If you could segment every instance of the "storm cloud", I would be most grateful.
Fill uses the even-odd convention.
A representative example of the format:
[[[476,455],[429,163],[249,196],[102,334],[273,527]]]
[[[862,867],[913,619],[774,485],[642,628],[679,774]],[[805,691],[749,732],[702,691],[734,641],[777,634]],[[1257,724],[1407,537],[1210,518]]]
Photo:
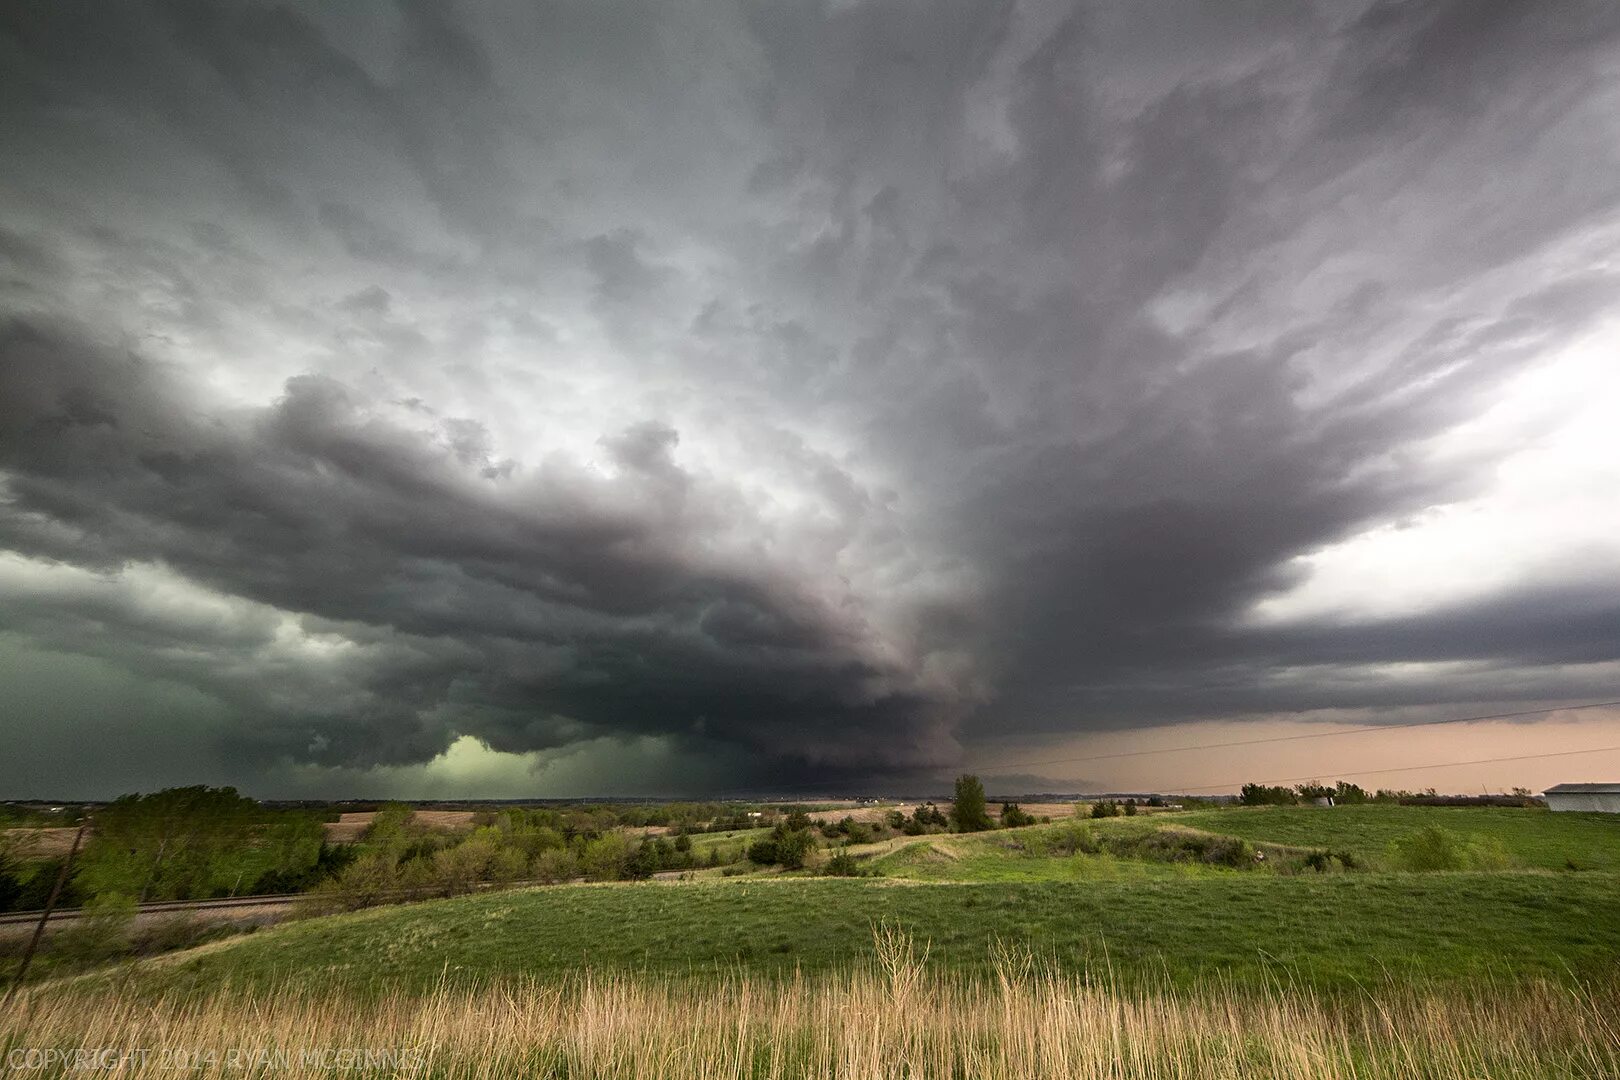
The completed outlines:
[[[589,752],[594,784],[677,790],[923,777],[1080,733],[1294,713],[1390,715],[1610,697],[1620,660],[1620,447],[1610,428],[1620,400],[1620,11],[1605,3],[1096,4],[984,2],[455,5],[15,4],[0,21],[0,636],[0,663],[65,691],[0,703],[5,728],[56,747],[107,734],[206,748],[218,774],[252,787],[304,769],[347,778],[434,762],[465,740],[539,764]],[[188,702],[171,730],[149,709],[109,718],[66,691],[76,661]]]

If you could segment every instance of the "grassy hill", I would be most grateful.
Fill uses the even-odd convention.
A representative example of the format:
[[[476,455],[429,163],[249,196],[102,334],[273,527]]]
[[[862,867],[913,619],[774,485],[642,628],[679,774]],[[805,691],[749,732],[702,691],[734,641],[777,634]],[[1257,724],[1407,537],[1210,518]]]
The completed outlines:
[[[1620,871],[1620,815],[1588,813],[1554,813],[1541,809],[1453,807],[1364,806],[1232,808],[1176,814],[1172,819],[1177,823],[1256,841],[1347,850],[1375,864],[1385,856],[1389,843],[1426,826],[1439,826],[1469,840],[1498,843],[1517,866],[1555,870],[1573,869]]]
[[[929,945],[931,962],[945,969],[986,970],[996,943],[1025,945],[1062,969],[1189,982],[1215,975],[1246,983],[1286,977],[1325,987],[1396,977],[1444,981],[1536,973],[1557,977],[1607,970],[1620,952],[1620,874],[1461,874],[1425,875],[1229,876],[1120,882],[921,885],[869,879],[795,879],[554,887],[419,904],[295,923],[150,967],[146,976],[168,986],[272,981],[291,976],[333,985],[427,987],[443,977],[557,976],[579,969],[709,975],[734,970],[768,974],[841,970],[870,956],[874,923],[895,922]]]

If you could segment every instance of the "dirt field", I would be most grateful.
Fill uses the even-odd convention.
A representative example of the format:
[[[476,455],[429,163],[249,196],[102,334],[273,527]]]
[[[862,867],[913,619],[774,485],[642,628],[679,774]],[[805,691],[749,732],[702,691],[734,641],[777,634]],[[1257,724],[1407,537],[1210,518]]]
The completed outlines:
[[[70,850],[77,827],[62,827],[58,828],[14,828],[5,830],[6,837],[16,855],[22,857],[47,858],[65,855]]]
[[[1072,802],[1060,802],[1058,803],[1020,803],[1021,808],[1026,812],[1038,818],[1045,816],[1051,817],[1054,821],[1074,815],[1076,803]],[[1001,804],[992,802],[991,807],[993,813],[999,814]]]
[[[837,822],[847,816],[860,823],[871,823],[884,820],[890,812],[897,809],[909,815],[915,810],[917,804],[885,804],[881,805],[855,806],[837,809],[812,812],[806,816],[817,822]]]
[[[341,814],[339,821],[323,823],[327,841],[331,843],[352,843],[357,841],[376,816],[374,812],[348,812]],[[473,825],[474,811],[444,811],[422,810],[414,812],[412,820],[433,829],[456,831],[471,829]]]

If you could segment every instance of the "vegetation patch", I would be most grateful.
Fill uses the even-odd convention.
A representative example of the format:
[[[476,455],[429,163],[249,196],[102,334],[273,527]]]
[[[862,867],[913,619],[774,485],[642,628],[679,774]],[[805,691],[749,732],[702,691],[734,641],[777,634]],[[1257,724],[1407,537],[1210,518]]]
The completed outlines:
[[[740,970],[772,975],[843,971],[866,955],[874,923],[905,927],[942,969],[982,970],[995,942],[1026,947],[1061,971],[1171,980],[1182,985],[1214,974],[1247,985],[1282,978],[1322,986],[1351,986],[1388,977],[1464,981],[1485,976],[1575,978],[1611,970],[1620,944],[1620,875],[1464,873],[1275,876],[1218,870],[1190,877],[908,885],[877,879],[784,878],[703,883],[578,885],[482,895],[317,919],[272,928],[189,959],[130,971],[128,986],[243,984],[294,976],[374,993],[376,986],[430,987],[444,978],[507,976],[560,977],[581,967],[717,977]],[[390,947],[432,931],[434,946],[391,952]],[[500,911],[498,928],[486,929],[486,918]]]

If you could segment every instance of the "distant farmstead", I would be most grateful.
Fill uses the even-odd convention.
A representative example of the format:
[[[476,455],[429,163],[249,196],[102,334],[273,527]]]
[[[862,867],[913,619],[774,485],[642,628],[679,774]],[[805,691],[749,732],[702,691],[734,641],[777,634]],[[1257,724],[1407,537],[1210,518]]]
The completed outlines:
[[[1574,811],[1620,813],[1620,783],[1566,783],[1547,789],[1544,794],[1548,807],[1553,811]]]

